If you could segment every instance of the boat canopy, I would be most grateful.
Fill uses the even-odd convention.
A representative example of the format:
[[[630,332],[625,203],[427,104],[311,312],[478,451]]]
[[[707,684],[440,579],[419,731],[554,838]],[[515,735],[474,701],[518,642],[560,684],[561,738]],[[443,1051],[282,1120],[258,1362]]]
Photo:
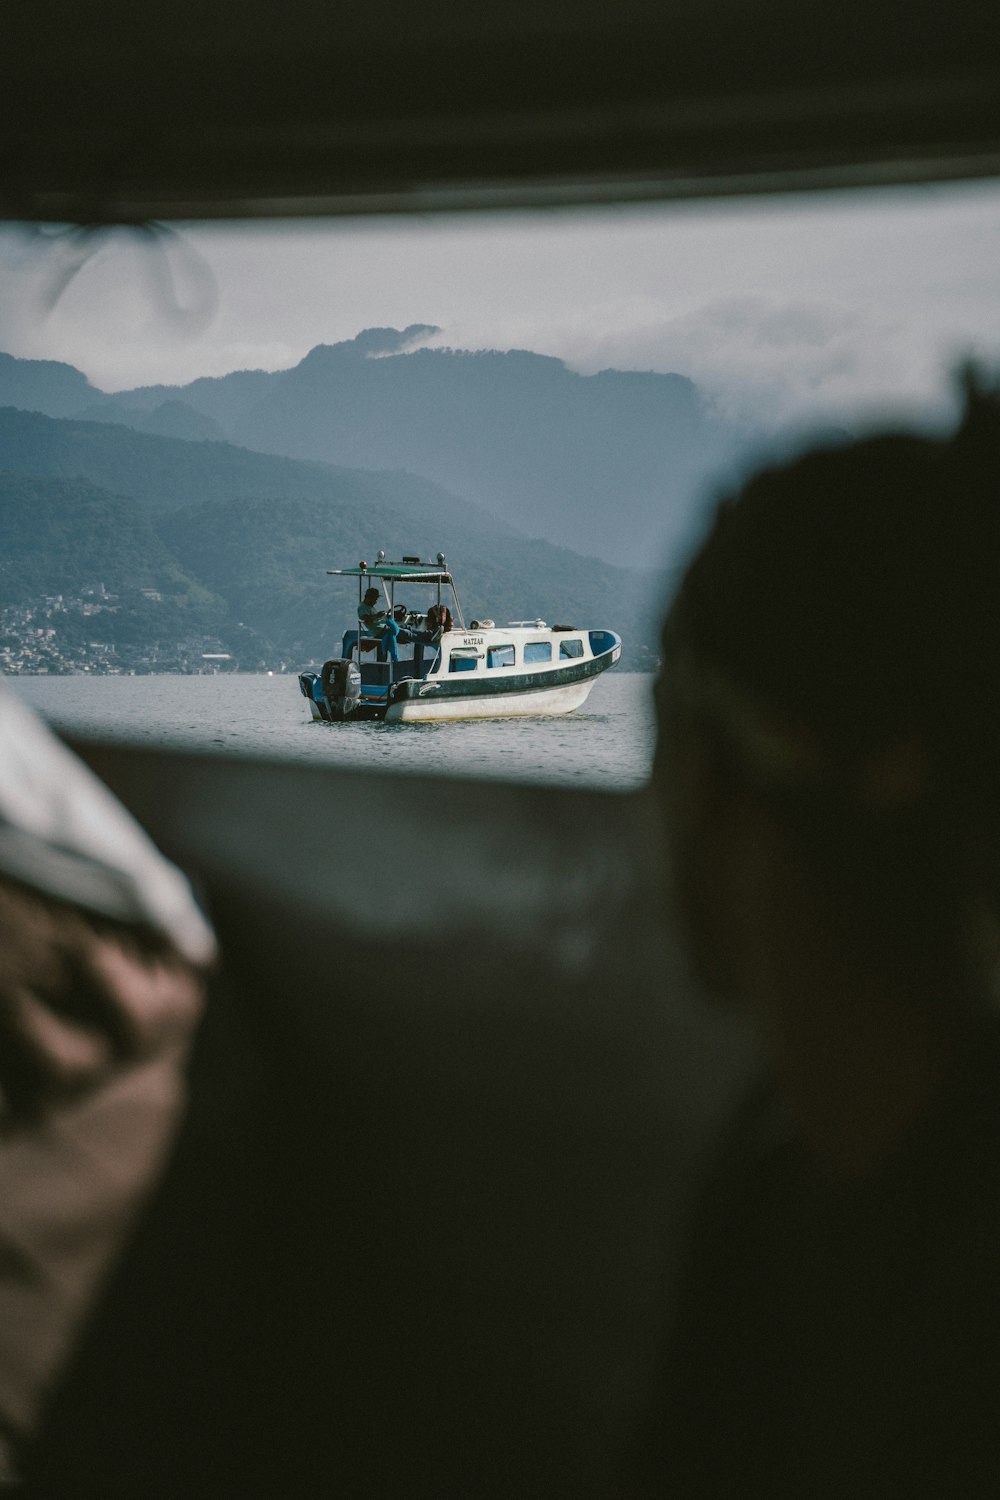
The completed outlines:
[[[416,582],[430,584],[441,584],[454,586],[452,575],[446,570],[442,570],[438,565],[415,565],[386,562],[341,569],[326,569],[327,575],[333,576],[382,578],[394,582]]]

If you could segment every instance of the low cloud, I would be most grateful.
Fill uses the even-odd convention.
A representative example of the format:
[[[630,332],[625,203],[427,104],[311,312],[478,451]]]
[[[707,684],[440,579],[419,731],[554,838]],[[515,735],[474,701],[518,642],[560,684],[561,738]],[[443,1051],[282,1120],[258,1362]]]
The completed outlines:
[[[566,245],[566,275],[559,280],[544,235],[508,269],[503,258],[461,271],[459,253],[473,253],[465,240],[452,249],[457,281],[487,277],[482,298],[428,292],[419,278],[406,290],[404,316],[384,305],[383,290],[362,297],[349,257],[339,269],[298,242],[297,260],[277,232],[245,238],[250,250],[230,264],[239,240],[220,245],[191,231],[157,248],[130,234],[101,239],[52,303],[75,242],[40,232],[0,231],[0,349],[25,357],[67,359],[105,390],[152,383],[172,384],[238,369],[281,369],[298,362],[313,344],[354,336],[365,327],[427,319],[442,324],[440,332],[417,333],[407,346],[528,350],[559,358],[584,375],[611,368],[687,374],[728,417],[769,428],[935,415],[947,406],[950,376],[958,361],[973,355],[989,366],[1000,362],[1000,316],[994,290],[995,210],[977,238],[967,229],[956,238],[966,257],[944,276],[939,241],[909,233],[922,255],[918,277],[893,238],[855,266],[848,255],[859,233],[848,224],[813,277],[818,229],[810,217],[797,241],[784,220],[784,239],[761,239],[761,224],[741,252],[723,256],[716,237],[665,238],[664,261],[653,278],[642,240],[618,261],[591,266],[602,239]],[[176,313],[205,295],[206,272],[219,280],[220,306],[198,331]],[[499,274],[528,278],[502,296]],[[399,254],[398,241],[389,237],[381,255]]]
[[[507,324],[449,327],[426,343],[440,347],[527,347],[559,357],[582,375],[613,368],[685,374],[693,379],[728,417],[771,428],[830,422],[862,423],[885,418],[934,418],[949,408],[951,375],[958,361],[972,355],[995,363],[999,350],[976,346],[970,339],[867,307],[854,307],[814,300],[781,300],[758,295],[714,300],[690,311],[668,316],[639,299],[608,303],[572,321],[535,328]]]
[[[584,371],[617,364],[683,373],[711,392],[722,408],[735,417],[771,425],[804,420],[856,419],[866,413],[939,404],[945,385],[941,349],[910,325],[868,309],[850,308],[816,302],[782,302],[762,297],[741,297],[712,302],[693,311],[640,328],[623,328],[603,336],[592,349],[580,348],[567,354],[574,366]]]

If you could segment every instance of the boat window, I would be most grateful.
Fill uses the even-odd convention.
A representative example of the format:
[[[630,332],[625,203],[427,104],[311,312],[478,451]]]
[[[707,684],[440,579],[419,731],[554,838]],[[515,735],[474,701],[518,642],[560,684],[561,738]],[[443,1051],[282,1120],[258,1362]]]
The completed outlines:
[[[506,644],[489,647],[487,651],[487,668],[514,666],[515,661],[515,652],[513,644]]]
[[[550,641],[532,641],[525,644],[524,649],[524,665],[535,663],[550,662],[552,658],[552,646]]]
[[[561,641],[559,654],[561,658],[579,658],[583,656],[583,644],[581,639],[575,638]]]
[[[455,672],[475,670],[480,657],[476,651],[452,651],[449,662],[449,672]]]

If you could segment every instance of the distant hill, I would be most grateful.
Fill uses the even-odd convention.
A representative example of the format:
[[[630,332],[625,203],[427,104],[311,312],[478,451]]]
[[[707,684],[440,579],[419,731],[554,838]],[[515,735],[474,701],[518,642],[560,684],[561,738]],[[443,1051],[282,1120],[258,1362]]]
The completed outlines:
[[[654,643],[648,578],[546,543],[534,542],[419,476],[345,469],[255,453],[224,443],[158,437],[113,424],[61,420],[7,408],[0,415],[0,528],[8,538],[6,587],[0,578],[0,603],[104,583],[112,592],[145,587],[165,590],[210,614],[219,632],[240,621],[290,658],[329,655],[353,613],[357,588],[327,578],[325,568],[349,565],[383,547],[393,556],[412,551],[429,558],[443,548],[456,572],[467,617],[488,613],[499,619],[545,616],[554,622],[613,627],[624,636],[632,665],[643,665]]]
[[[54,388],[48,407],[36,397],[45,382],[29,361],[10,361],[6,400],[56,415],[120,422],[138,430],[194,439],[224,439],[244,449],[355,469],[402,470],[423,476],[522,532],[617,564],[657,567],[680,551],[709,494],[736,471],[749,443],[760,437],[724,419],[701,390],[683,375],[607,370],[587,377],[574,373],[562,361],[526,351],[462,351],[411,347],[437,330],[417,324],[405,329],[368,329],[350,341],[314,347],[292,370],[246,371],[198,379],[182,387],[151,386],[105,396],[67,366],[52,367],[76,376],[83,394],[71,413],[65,408],[70,386]],[[23,398],[14,392],[14,374],[23,382]]]
[[[495,535],[508,530],[502,523],[418,476],[362,473],[255,452],[224,442],[197,442],[143,433],[117,423],[54,419],[9,407],[0,409],[0,468],[14,473],[85,479],[108,491],[140,500],[156,514],[214,500],[281,497],[335,500],[355,497],[371,503],[383,497],[405,510],[411,503],[446,536],[456,523]]]
[[[172,396],[211,417],[233,442],[264,451],[364,468],[401,468],[421,474],[483,506],[527,533],[623,564],[641,561],[656,566],[687,530],[705,485],[730,467],[747,442],[747,433],[723,420],[691,381],[679,375],[608,371],[584,378],[558,360],[523,351],[405,350],[426,329],[416,328],[367,330],[352,341],[314,348],[294,369],[272,373],[242,372],[177,388],[149,388],[120,395],[114,400],[158,404]]]
[[[141,406],[130,406],[105,399],[73,414],[78,420],[108,423],[127,426],[139,431],[161,436],[176,437],[191,441],[222,441],[226,437],[223,429],[211,417],[176,399],[168,399],[151,409]]]
[[[68,417],[103,395],[74,366],[56,361],[19,359],[5,353],[0,353],[0,406],[12,405],[27,410],[39,411],[54,417]]]

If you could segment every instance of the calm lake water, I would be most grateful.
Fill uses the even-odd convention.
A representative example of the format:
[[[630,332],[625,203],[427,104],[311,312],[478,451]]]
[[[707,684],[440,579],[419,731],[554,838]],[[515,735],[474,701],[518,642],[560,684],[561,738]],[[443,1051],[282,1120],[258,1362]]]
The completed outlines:
[[[555,718],[403,725],[377,722],[335,725],[313,722],[294,675],[14,677],[7,680],[17,693],[60,729],[147,744],[198,746],[211,750],[326,760],[334,764],[375,767],[386,770],[632,789],[648,778],[653,750],[652,676],[611,671],[598,679],[583,710]]]

